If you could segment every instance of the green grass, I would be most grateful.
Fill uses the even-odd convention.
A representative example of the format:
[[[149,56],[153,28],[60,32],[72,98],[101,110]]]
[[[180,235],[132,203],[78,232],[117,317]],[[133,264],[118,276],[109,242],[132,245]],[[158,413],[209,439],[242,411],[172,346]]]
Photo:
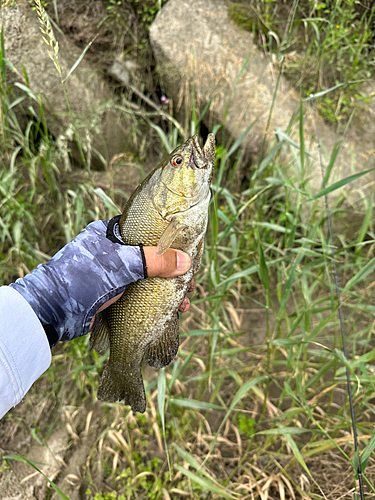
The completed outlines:
[[[254,34],[256,42],[265,50],[275,54],[282,62],[283,72],[301,92],[304,97],[318,90],[324,90],[344,82],[343,87],[335,94],[327,96],[318,102],[318,110],[327,121],[334,124],[345,123],[352,112],[371,101],[373,94],[367,97],[361,90],[361,83],[374,75],[374,49],[372,40],[375,23],[375,7],[371,1],[360,2],[339,0],[335,1],[318,2],[314,0],[300,0],[293,2],[283,2],[279,0],[259,0],[255,1],[243,0],[237,2],[230,0],[228,10],[229,17],[240,26]]]
[[[95,399],[99,376],[108,357],[89,350],[87,337],[56,346],[52,365],[19,405],[2,420],[2,475],[17,477],[19,461],[28,463],[31,473],[44,468],[17,445],[28,441],[33,449],[52,452],[55,475],[45,480],[45,498],[52,498],[51,486],[59,498],[77,498],[77,490],[86,500],[191,498],[195,500],[233,498],[351,498],[355,480],[355,459],[346,384],[345,367],[350,369],[365,487],[369,499],[375,495],[374,431],[375,347],[373,340],[373,291],[374,243],[373,196],[352,203],[350,207],[345,203],[351,183],[331,184],[329,177],[338,149],[333,151],[326,175],[330,204],[335,229],[354,217],[361,222],[349,230],[334,233],[350,357],[348,361],[343,357],[325,212],[321,192],[312,192],[308,180],[311,157],[317,158],[317,151],[305,149],[309,138],[303,136],[303,112],[308,103],[300,104],[298,144],[286,132],[276,134],[258,165],[248,165],[252,176],[241,183],[237,179],[241,144],[218,144],[208,232],[197,288],[190,312],[181,316],[181,337],[179,355],[169,367],[159,372],[147,368],[144,375],[148,406],[145,415],[134,414],[121,404],[100,403]],[[7,283],[45,261],[93,219],[113,217],[115,210],[113,203],[97,188],[88,171],[72,172],[67,169],[63,151],[51,140],[40,99],[25,88],[22,100],[16,100],[4,83],[6,67],[0,58],[1,77],[0,168],[0,241],[1,283]],[[188,131],[173,118],[142,112],[132,117],[158,150],[160,159],[191,133],[200,130],[202,115],[193,107]],[[19,106],[28,107],[30,100],[38,104],[26,125],[20,126],[15,112]],[[125,201],[120,192],[112,192],[117,205]]]

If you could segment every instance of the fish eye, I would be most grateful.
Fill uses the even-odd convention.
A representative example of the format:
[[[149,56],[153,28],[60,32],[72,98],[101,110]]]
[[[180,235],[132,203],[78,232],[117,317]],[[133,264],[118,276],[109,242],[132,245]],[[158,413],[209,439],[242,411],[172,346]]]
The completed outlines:
[[[171,160],[172,166],[177,167],[182,164],[183,160],[184,159],[180,156],[175,156],[174,158],[173,156],[172,162]]]

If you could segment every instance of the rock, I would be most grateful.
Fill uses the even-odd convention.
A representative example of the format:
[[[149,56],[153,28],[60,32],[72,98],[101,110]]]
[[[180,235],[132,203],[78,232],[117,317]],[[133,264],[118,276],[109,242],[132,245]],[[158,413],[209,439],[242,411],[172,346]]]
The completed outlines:
[[[0,17],[3,24],[6,59],[12,63],[16,71],[7,70],[7,85],[19,82],[24,84],[23,67],[25,68],[31,89],[34,94],[41,94],[49,128],[55,137],[59,136],[70,123],[71,119],[59,74],[48,53],[49,48],[43,40],[37,13],[29,7],[18,4],[0,8]],[[97,149],[107,161],[122,150],[126,142],[128,121],[108,105],[114,97],[106,83],[83,59],[65,83],[71,109],[80,132],[83,144],[91,141],[92,150]],[[55,30],[59,42],[58,61],[64,79],[81,54],[81,51]],[[90,130],[90,141],[86,136]],[[34,103],[35,110],[38,105]]]
[[[194,94],[198,109],[202,110],[206,103],[212,98],[211,112],[208,122],[209,129],[216,123],[225,123],[225,130],[235,139],[239,138],[249,125],[256,121],[243,143],[243,148],[253,156],[258,156],[261,150],[264,136],[268,140],[273,136],[275,129],[286,130],[293,116],[298,116],[300,96],[285,78],[281,75],[275,97],[279,70],[272,64],[269,56],[265,56],[255,45],[252,34],[240,28],[229,20],[224,0],[170,0],[162,8],[150,28],[151,43],[167,90],[177,103],[183,93],[186,100],[190,97],[188,89],[194,84]],[[371,133],[367,133],[368,119],[365,131],[347,133],[331,175],[330,183],[349,175],[375,166],[375,142],[374,127]],[[313,192],[319,191],[322,183],[315,138],[315,127],[310,105],[307,101],[304,105],[305,112],[304,127],[305,147],[316,160],[309,162],[307,174]],[[318,116],[318,127],[326,165],[336,140],[341,137]],[[371,173],[349,185],[351,192],[375,179],[375,173]],[[295,123],[288,135],[298,142],[298,122],[294,119]]]

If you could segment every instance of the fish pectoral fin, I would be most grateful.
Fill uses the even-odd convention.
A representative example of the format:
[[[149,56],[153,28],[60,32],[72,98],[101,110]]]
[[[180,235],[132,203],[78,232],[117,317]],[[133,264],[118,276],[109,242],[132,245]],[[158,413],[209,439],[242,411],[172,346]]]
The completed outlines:
[[[109,347],[110,341],[110,331],[107,319],[106,310],[96,314],[94,324],[91,332],[90,341],[90,347],[100,353],[104,352]]]
[[[182,231],[187,228],[187,226],[177,221],[174,216],[171,221],[162,234],[158,242],[157,247],[157,255],[161,255],[171,246],[173,242]]]
[[[117,363],[113,363],[109,361],[104,370],[98,387],[97,396],[98,400],[114,402],[124,400],[124,405],[130,405],[133,412],[137,412],[144,413],[146,408],[146,401],[140,363],[129,364]]]
[[[154,368],[159,369],[170,364],[177,354],[179,345],[179,322],[178,313],[176,313],[167,324],[162,334],[155,343],[152,344],[146,349],[144,358],[146,363]]]

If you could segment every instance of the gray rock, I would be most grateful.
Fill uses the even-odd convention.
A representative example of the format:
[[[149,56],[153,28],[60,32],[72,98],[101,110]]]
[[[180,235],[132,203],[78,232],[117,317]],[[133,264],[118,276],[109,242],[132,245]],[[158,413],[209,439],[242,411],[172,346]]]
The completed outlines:
[[[255,123],[242,146],[254,156],[261,151],[263,138],[270,139],[277,128],[286,131],[292,117],[299,110],[299,95],[285,78],[281,76],[271,115],[271,109],[278,77],[278,69],[271,62],[270,57],[262,54],[255,44],[252,35],[237,26],[229,20],[224,0],[170,0],[163,7],[150,28],[151,43],[167,90],[177,103],[182,95],[186,101],[190,98],[189,91],[194,83],[196,105],[201,109],[212,98],[211,111],[208,125],[210,129],[213,123],[225,123],[225,129],[234,139],[238,138],[255,119]],[[332,182],[375,165],[375,149],[374,126],[369,127],[371,120],[367,117],[362,121],[366,126],[358,131],[349,131],[344,140],[331,177]],[[335,143],[341,137],[318,116],[318,126],[326,164]],[[315,140],[315,128],[310,105],[305,102],[305,146],[317,160],[318,156]],[[322,185],[319,162],[309,161],[308,174],[313,192],[317,192]],[[375,174],[371,172],[350,186],[350,190],[361,187],[375,179]],[[298,125],[297,120],[288,134],[298,143]]]
[[[28,76],[30,87],[34,94],[41,94],[49,128],[57,138],[71,122],[68,109],[59,74],[48,53],[49,48],[43,40],[40,30],[40,24],[36,12],[25,6],[14,5],[10,7],[1,7],[0,12],[0,20],[3,24],[6,59],[13,64],[15,71],[7,70],[7,84],[24,83],[23,70],[24,66]],[[110,109],[109,104],[113,96],[103,79],[83,60],[66,81],[66,88],[70,106],[78,127],[84,144],[90,143],[93,150],[97,149],[107,161],[115,154],[122,150],[127,134],[127,119]],[[69,71],[82,53],[63,36],[55,31],[59,42],[58,59],[63,79]],[[16,92],[18,87],[13,87]]]

